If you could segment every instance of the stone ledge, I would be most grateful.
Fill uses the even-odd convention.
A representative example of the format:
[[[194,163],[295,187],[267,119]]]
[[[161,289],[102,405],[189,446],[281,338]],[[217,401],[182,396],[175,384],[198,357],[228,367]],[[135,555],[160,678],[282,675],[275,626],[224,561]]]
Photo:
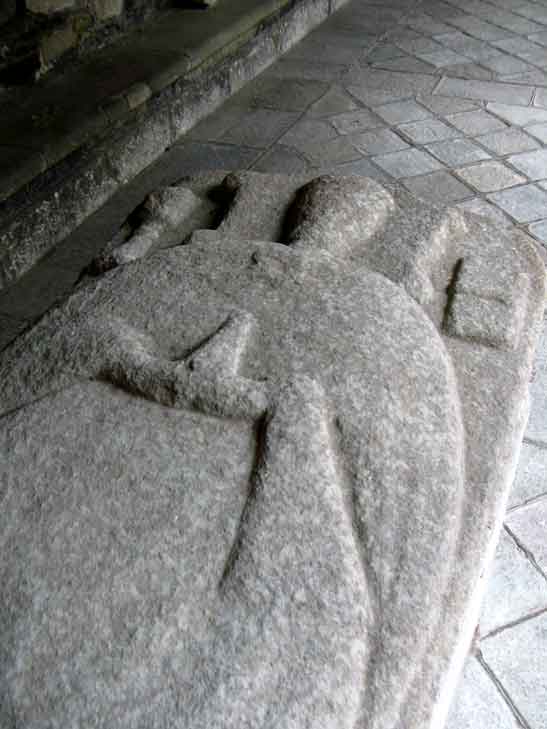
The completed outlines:
[[[69,76],[46,79],[32,90],[28,101],[0,124],[0,155],[4,170],[0,183],[0,289],[14,281],[108,199],[122,185],[128,182],[198,121],[266,67],[344,3],[327,0],[240,0],[207,10],[174,10],[114,48],[107,50]]]

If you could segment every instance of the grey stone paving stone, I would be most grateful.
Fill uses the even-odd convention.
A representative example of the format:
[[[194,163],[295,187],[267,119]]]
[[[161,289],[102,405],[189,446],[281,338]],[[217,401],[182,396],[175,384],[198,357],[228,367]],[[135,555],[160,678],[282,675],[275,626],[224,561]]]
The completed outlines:
[[[435,93],[446,96],[454,96],[507,104],[520,105],[526,107],[532,99],[535,87],[523,85],[508,84],[491,81],[464,80],[455,78],[444,77],[436,88]]]
[[[507,213],[517,221],[523,223],[539,220],[547,217],[547,193],[532,184],[529,184],[494,193],[487,195],[488,199]]]
[[[532,554],[543,574],[547,575],[547,499],[540,499],[536,501],[532,501],[517,509],[512,510],[507,514],[505,522],[511,533],[513,533],[520,544]]]
[[[426,53],[416,53],[417,57],[436,68],[440,68],[454,65],[467,63],[468,58],[451,50],[452,49],[443,48],[442,50]]]
[[[494,103],[489,103],[486,109],[512,124],[519,126],[524,126],[547,121],[547,109],[542,109],[510,104]]]
[[[335,164],[318,169],[317,174],[353,175],[372,178],[382,182],[393,182],[392,178],[366,158],[362,158],[352,161],[339,164]]]
[[[544,658],[547,654],[547,613],[521,623],[483,641],[480,646],[485,660],[508,693],[517,708],[529,725],[530,729],[543,729],[547,724],[547,662]]]
[[[519,128],[505,128],[504,130],[483,135],[477,137],[476,140],[478,142],[496,155],[501,156],[537,149],[539,145],[535,139]],[[529,133],[530,128],[526,129]]]
[[[407,73],[433,73],[436,67],[432,65],[412,56],[405,56],[383,61],[375,62],[372,67],[386,70],[399,71]]]
[[[464,669],[456,694],[451,706],[446,724],[444,729],[522,729],[508,705],[485,670],[474,656],[470,656],[467,660]]]
[[[448,25],[437,20],[430,15],[423,13],[425,14],[413,15],[407,19],[407,25],[417,31],[433,36],[445,33],[450,33],[453,29]]]
[[[390,129],[379,129],[352,136],[351,141],[364,155],[377,155],[396,151],[408,148],[408,143],[403,140],[400,136]]]
[[[544,69],[547,65],[547,51],[544,47],[538,46],[533,46],[535,47],[526,52],[523,52],[520,56],[524,60],[536,66],[539,66]]]
[[[350,137],[346,136],[342,136],[320,142],[312,141],[305,143],[301,143],[298,147],[299,151],[303,154],[310,163],[317,167],[332,166],[356,160],[360,158],[361,154],[352,143]]]
[[[491,45],[483,41],[472,38],[468,35],[461,32],[452,30],[452,32],[438,36],[436,36],[436,40],[455,51],[469,58],[479,62],[483,59],[493,55],[497,55],[498,51]]]
[[[451,124],[469,136],[475,136],[489,132],[502,130],[507,128],[504,123],[484,110],[480,109],[466,112],[447,115],[446,120]]]
[[[534,106],[542,107],[543,108],[547,108],[547,89],[538,89],[534,98]]]
[[[476,197],[471,200],[465,201],[457,204],[457,207],[474,214],[486,217],[492,220],[499,226],[507,228],[508,227],[512,227],[513,224],[498,208],[482,198]]]
[[[547,144],[547,121],[537,124],[533,124],[526,127],[526,132],[536,138],[540,140],[543,144]]]
[[[413,37],[394,38],[395,45],[402,49],[407,53],[413,55],[417,55],[420,53],[429,53],[443,50],[442,46],[431,38],[418,34]]]
[[[547,30],[544,30],[537,33],[530,34],[528,39],[541,45],[547,46]]]
[[[356,61],[365,50],[353,47],[330,42],[326,42],[313,38],[307,37],[296,45],[282,57],[284,61],[289,61],[308,60],[314,62],[328,63],[334,65],[346,65]]]
[[[506,13],[499,11],[488,16],[491,22],[512,32],[523,35],[528,35],[543,30],[541,25],[511,13]]]
[[[309,166],[306,160],[299,155],[294,149],[286,147],[282,145],[275,145],[270,149],[253,164],[251,169],[256,171],[268,173],[295,174],[303,173],[307,170]]]
[[[345,112],[340,114],[331,116],[330,121],[340,135],[344,135],[362,132],[376,128],[385,126],[385,121],[370,111],[362,109]]]
[[[392,125],[400,124],[406,122],[416,121],[425,119],[431,116],[431,112],[417,103],[413,100],[399,101],[380,106],[374,108],[375,113],[387,122]]]
[[[241,115],[236,124],[223,134],[219,141],[246,147],[253,147],[264,148],[276,141],[288,128],[292,126],[299,117],[298,112],[281,111],[270,109],[257,109]]]
[[[403,184],[416,196],[441,204],[460,201],[473,195],[473,191],[447,171],[444,170],[423,176],[413,177],[402,180]]]
[[[18,334],[22,332],[28,325],[26,321],[21,319],[17,319],[0,313],[0,350],[2,350],[11,342],[16,338]]]
[[[265,76],[260,76],[247,85],[229,100],[240,106],[268,108],[284,111],[303,111],[323,96],[329,88],[328,84],[320,81],[293,79],[281,79]],[[220,116],[225,112],[220,111]]]
[[[309,107],[306,115],[321,118],[348,111],[352,111],[359,108],[352,98],[342,87],[334,85],[330,87],[324,95]]]
[[[346,71],[346,65],[328,63],[324,63],[302,59],[285,59],[282,56],[278,61],[268,68],[262,75],[285,79],[295,78],[322,81],[332,83],[339,81]]]
[[[461,132],[437,119],[425,119],[425,120],[398,125],[397,129],[416,144],[425,144],[445,140],[453,139],[462,136]]]
[[[406,55],[405,51],[393,44],[385,42],[380,44],[371,50],[367,55],[367,60],[372,63],[388,60]]]
[[[427,94],[420,94],[417,99],[420,103],[436,114],[443,116],[454,113],[472,110],[478,108],[478,103],[470,100],[438,96]]]
[[[528,55],[538,49],[542,48],[528,38],[518,37],[510,38],[492,41],[492,45],[505,51],[508,53],[521,57],[523,54]]]
[[[465,64],[458,64],[451,66],[445,68],[444,73],[450,76],[464,79],[475,80],[492,80],[495,76],[494,72],[479,65],[473,62],[470,62]]]
[[[511,35],[508,31],[499,27],[470,15],[451,19],[450,24],[455,26],[472,36],[480,40],[490,41],[505,38]]]
[[[529,442],[525,440],[522,445],[515,477],[509,497],[508,505],[509,509],[520,506],[530,500],[547,494],[547,447]]]
[[[398,178],[415,176],[429,173],[442,169],[443,165],[430,155],[423,151],[412,148],[412,149],[376,156],[372,158],[374,163],[378,165],[393,177]]]
[[[547,607],[547,580],[536,568],[507,532],[503,529],[488,579],[479,625],[480,636],[485,636],[489,633]]]
[[[176,150],[177,160],[181,170],[181,174],[193,172],[200,170],[225,169],[247,169],[260,154],[258,149],[231,145],[188,141],[183,139],[171,149]]]
[[[495,56],[491,56],[482,60],[480,64],[500,75],[519,74],[530,71],[535,69],[531,65],[522,59],[506,54],[502,54]]]
[[[547,220],[544,220],[533,224],[529,227],[529,231],[537,238],[544,243],[547,243]]]
[[[547,178],[547,149],[541,149],[509,156],[508,162],[532,180],[538,180]]]
[[[467,139],[455,139],[426,145],[426,149],[441,161],[450,167],[458,167],[492,158],[487,152],[472,141]]]
[[[547,73],[539,69],[535,69],[532,71],[521,74],[512,74],[505,76],[499,76],[499,80],[508,82],[512,82],[526,84],[531,84],[535,86],[547,86]]]
[[[434,76],[419,74],[407,74],[368,68],[370,69],[355,69],[348,72],[345,77],[344,84],[350,93],[368,106],[378,106],[393,100],[413,97],[420,93],[431,93],[439,80]]]
[[[305,115],[284,134],[279,141],[280,144],[293,147],[297,149],[303,149],[310,144],[326,141],[337,137],[337,133],[333,126],[325,119],[310,118]]]
[[[526,179],[516,173],[501,162],[491,160],[483,162],[464,168],[460,168],[455,171],[463,180],[470,184],[480,192],[493,192],[524,183]]]

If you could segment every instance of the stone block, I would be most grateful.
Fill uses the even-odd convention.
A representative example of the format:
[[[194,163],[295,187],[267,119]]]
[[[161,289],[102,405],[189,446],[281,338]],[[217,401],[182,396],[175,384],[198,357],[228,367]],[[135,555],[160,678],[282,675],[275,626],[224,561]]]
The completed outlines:
[[[545,299],[545,270],[531,246],[481,220],[417,201],[410,193],[363,178],[210,173],[189,178],[161,196],[156,212],[177,225],[180,201],[194,209],[200,194],[221,202],[225,212],[217,228],[195,231],[187,244],[152,252],[78,288],[0,355],[0,481],[4,487],[0,526],[3,538],[0,665],[4,695],[0,723],[28,729],[36,724],[106,726],[115,715],[117,727],[220,729],[263,726],[341,729],[440,726],[476,624],[484,573],[498,536],[522,430],[531,359]],[[502,298],[507,309],[495,315],[499,330],[519,319],[509,344],[484,335],[491,330],[488,306]],[[446,324],[447,308],[462,302],[474,326],[453,331]]]

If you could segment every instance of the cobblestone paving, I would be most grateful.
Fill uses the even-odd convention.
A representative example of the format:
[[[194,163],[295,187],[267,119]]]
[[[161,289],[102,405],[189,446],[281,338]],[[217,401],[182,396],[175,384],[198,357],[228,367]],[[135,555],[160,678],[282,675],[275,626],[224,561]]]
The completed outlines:
[[[533,237],[544,254],[547,246],[547,1],[503,0],[376,0],[354,0],[182,139],[121,195],[133,195],[136,201],[156,185],[198,168],[241,168],[284,173],[329,171],[371,176],[384,181],[398,181],[415,194],[491,217],[499,226],[517,226]],[[545,729],[547,725],[547,332],[541,343],[531,390],[531,414],[506,518],[474,646],[448,721],[448,729]],[[116,201],[81,231],[0,298],[1,347],[51,303],[68,292],[107,229],[109,217],[117,207]]]

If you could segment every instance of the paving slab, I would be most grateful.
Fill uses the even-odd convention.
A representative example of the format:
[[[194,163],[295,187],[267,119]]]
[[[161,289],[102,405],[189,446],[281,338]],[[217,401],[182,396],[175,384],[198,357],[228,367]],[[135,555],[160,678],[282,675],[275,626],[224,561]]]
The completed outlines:
[[[459,201],[466,198],[473,196],[473,191],[448,172],[444,171],[440,171],[428,175],[417,177],[413,177],[406,180],[402,180],[403,184],[416,196],[442,204]]]
[[[525,182],[527,180],[523,176],[516,173],[501,162],[493,161],[486,161],[468,167],[457,169],[456,172],[464,181],[470,184],[480,192],[490,192],[514,186]]]
[[[487,589],[480,617],[479,628],[482,637],[494,631],[547,608],[547,580],[536,568],[507,532],[503,530],[488,580]]]
[[[490,103],[486,106],[488,110],[510,123],[519,126],[524,126],[532,124],[547,122],[547,110],[511,104],[497,103]]]
[[[426,149],[441,161],[450,167],[457,167],[488,159],[490,159],[490,155],[483,149],[472,141],[465,139],[455,139],[426,145]]]
[[[478,136],[475,140],[497,156],[503,156],[536,149],[540,146],[535,139],[530,136],[531,128],[527,128],[527,133],[518,128],[503,129],[504,130]]]
[[[547,144],[547,121],[540,123],[536,124],[532,124],[526,127],[526,132],[542,142],[543,144]]]
[[[366,110],[361,109],[359,110],[344,112],[330,117],[330,121],[339,134],[343,135],[362,132],[379,127],[385,126],[385,122],[375,114]]]
[[[547,178],[547,149],[536,150],[513,155],[508,158],[509,163],[524,174],[531,180],[538,180]]]
[[[543,496],[547,496],[547,447],[542,444],[538,444],[525,440],[522,446],[514,482],[509,497],[508,508],[511,509],[520,506],[533,499]]]
[[[482,100],[504,104],[520,105],[526,107],[531,102],[535,88],[531,86],[472,80],[465,80],[447,77],[443,77],[434,92],[443,95]]]
[[[420,59],[436,68],[442,68],[459,64],[464,64],[469,61],[466,57],[451,50],[441,47],[441,50],[424,53],[418,53],[417,55]]]
[[[429,109],[436,114],[443,116],[448,114],[472,110],[477,108],[477,102],[462,99],[438,96],[427,94],[420,94],[417,99],[421,104]]]
[[[528,620],[484,641],[481,646],[485,661],[502,684],[531,729],[543,729],[547,724],[547,663],[544,658],[547,653],[547,613]]]
[[[411,148],[411,149],[372,157],[375,164],[376,164],[393,177],[398,178],[415,176],[442,169],[443,165],[430,155],[423,151]]]
[[[475,657],[469,657],[466,663],[454,701],[449,714],[445,729],[522,729],[521,725],[483,667]]]
[[[528,184],[488,195],[488,199],[507,213],[518,222],[530,222],[545,218],[547,217],[547,193],[532,184]]]
[[[471,111],[447,115],[446,120],[452,125],[467,135],[472,137],[489,132],[497,131],[506,129],[506,125],[498,119],[487,112],[483,110],[474,110]]]
[[[543,574],[547,575],[547,541],[545,537],[547,530],[547,499],[541,499],[536,501],[532,501],[517,509],[511,511],[506,518],[506,523],[509,529],[523,547],[530,552]]]
[[[336,114],[355,110],[359,108],[350,95],[340,86],[333,85],[329,87],[328,91],[319,99],[308,108],[307,115],[317,117],[327,117]]]
[[[387,122],[392,125],[408,122],[422,120],[431,116],[431,112],[419,104],[412,100],[395,102],[376,107],[374,111]]]
[[[351,141],[364,155],[377,155],[401,150],[409,147],[408,143],[401,138],[396,132],[389,129],[380,129],[352,136]]]
[[[427,119],[425,120],[402,124],[397,127],[397,130],[414,143],[420,145],[457,138],[462,134],[460,131],[437,119]]]

